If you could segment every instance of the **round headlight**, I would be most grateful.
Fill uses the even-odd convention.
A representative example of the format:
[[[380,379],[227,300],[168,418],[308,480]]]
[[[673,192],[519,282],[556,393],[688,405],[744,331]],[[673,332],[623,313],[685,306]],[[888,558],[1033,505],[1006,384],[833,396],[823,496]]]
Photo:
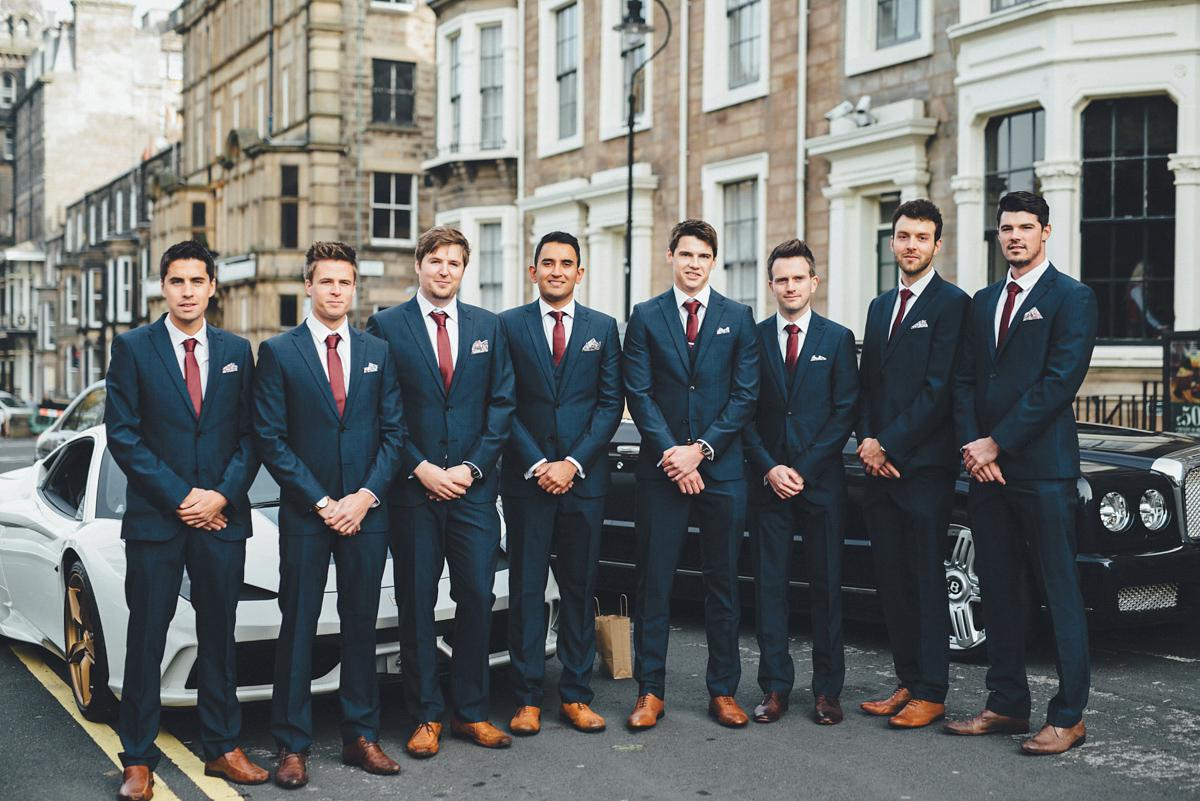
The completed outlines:
[[[1160,530],[1168,523],[1169,513],[1165,498],[1158,490],[1150,489],[1142,494],[1139,505],[1139,511],[1142,522],[1147,529],[1154,531]]]
[[[1102,524],[1109,530],[1115,532],[1123,531],[1129,526],[1131,519],[1127,503],[1123,495],[1117,492],[1110,492],[1101,499],[1099,506],[1099,512]]]

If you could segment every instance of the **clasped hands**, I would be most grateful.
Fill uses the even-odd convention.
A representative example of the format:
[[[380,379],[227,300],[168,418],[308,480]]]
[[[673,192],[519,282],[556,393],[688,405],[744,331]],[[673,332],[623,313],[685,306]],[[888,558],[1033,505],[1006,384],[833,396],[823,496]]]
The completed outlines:
[[[683,494],[699,494],[705,487],[703,480],[698,470],[700,463],[705,459],[698,443],[673,446],[664,451],[660,464],[668,477],[675,483]]]
[[[985,437],[971,442],[961,448],[963,463],[971,478],[977,481],[1006,483],[999,466],[996,462],[1001,449],[991,437]]]
[[[425,460],[414,469],[413,474],[424,486],[428,499],[436,501],[448,501],[462,497],[472,485],[475,479],[468,465],[462,464],[442,469]]]
[[[901,478],[898,470],[888,458],[886,453],[877,439],[873,438],[864,438],[857,447],[856,451],[867,475],[885,478]]]
[[[222,510],[228,505],[227,499],[218,491],[193,488],[177,508],[176,515],[187,525],[201,530],[214,531],[226,528],[228,522]]]
[[[376,497],[364,488],[339,500],[330,499],[329,503],[323,508],[315,510],[328,526],[341,536],[350,536],[358,532],[361,527],[361,523],[367,512],[377,501]]]

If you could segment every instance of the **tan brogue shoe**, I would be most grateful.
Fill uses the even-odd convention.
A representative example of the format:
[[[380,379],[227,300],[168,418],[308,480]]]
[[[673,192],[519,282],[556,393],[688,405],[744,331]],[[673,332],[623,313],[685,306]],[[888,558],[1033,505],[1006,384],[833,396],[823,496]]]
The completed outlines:
[[[1026,753],[1034,755],[1051,755],[1064,753],[1071,748],[1082,745],[1086,742],[1086,728],[1082,720],[1071,728],[1061,728],[1046,724],[1039,733],[1022,744],[1022,748]]]
[[[1029,732],[1029,719],[1003,716],[986,709],[970,720],[961,722],[952,722],[948,721],[943,724],[943,730],[949,733],[958,735],[971,736],[991,734],[1023,734]]]
[[[118,801],[149,801],[153,796],[153,789],[154,781],[152,772],[147,765],[132,765],[124,768],[121,786],[118,793]]]
[[[665,706],[663,701],[652,694],[643,694],[638,697],[634,710],[628,718],[628,725],[634,729],[645,729],[653,727],[659,719],[665,716]]]
[[[587,733],[592,733],[604,731],[606,727],[605,719],[590,709],[589,705],[579,702],[563,703],[560,707],[560,718],[579,731]]]
[[[442,728],[442,724],[438,722],[426,722],[419,724],[407,744],[406,749],[410,755],[416,758],[428,758],[438,754],[439,744]]]
[[[834,725],[843,721],[843,714],[838,697],[819,695],[815,697],[813,717],[815,723],[823,725]]]
[[[945,717],[945,705],[941,703],[930,702],[913,698],[908,702],[902,710],[888,720],[890,726],[898,728],[918,728],[926,726]]]
[[[284,751],[280,752],[279,763],[275,776],[275,783],[285,789],[294,789],[305,786],[308,782],[306,767],[306,754]]]
[[[736,702],[732,696],[716,696],[710,698],[708,709],[709,715],[722,725],[729,727],[741,727],[748,724],[749,718]]]
[[[264,783],[271,777],[268,771],[250,762],[240,747],[236,748],[217,759],[207,761],[205,765],[205,775],[220,777],[234,783],[251,785]]]
[[[392,775],[400,773],[401,769],[400,765],[385,754],[380,747],[377,742],[369,741],[363,736],[359,736],[356,741],[343,745],[342,758],[342,764],[361,768],[370,773],[378,775]]]
[[[789,700],[787,694],[776,692],[769,692],[764,695],[761,703],[754,709],[754,721],[762,723],[770,723],[778,721],[783,714],[788,710]]]
[[[451,722],[451,732],[453,736],[468,740],[484,747],[496,749],[509,747],[513,739],[499,730],[487,721],[475,722],[468,722],[452,717]]]
[[[893,716],[900,712],[913,697],[911,691],[902,685],[897,687],[889,698],[882,700],[863,702],[860,707],[869,714],[879,716]]]
[[[510,730],[514,735],[529,736],[538,734],[540,730],[540,708],[535,706],[522,706],[517,709],[509,723]]]

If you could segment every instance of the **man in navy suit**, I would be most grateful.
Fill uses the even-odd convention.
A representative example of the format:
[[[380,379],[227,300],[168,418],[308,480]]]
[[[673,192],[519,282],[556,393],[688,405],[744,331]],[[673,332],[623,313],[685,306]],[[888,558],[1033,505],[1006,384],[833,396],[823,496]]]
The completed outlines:
[[[1028,558],[1049,607],[1060,687],[1050,702],[1045,727],[1021,746],[1029,754],[1058,754],[1085,741],[1084,715],[1090,682],[1086,621],[1076,564],[1075,520],[1079,466],[1078,438],[1071,404],[1087,373],[1097,331],[1097,302],[1091,289],[1055,269],[1046,256],[1045,243],[1051,234],[1048,203],[1030,192],[1013,192],[1000,199],[997,212],[998,242],[1009,265],[1006,277],[975,294],[969,308],[955,390],[956,427],[965,466],[972,478],[967,507],[974,536],[990,667],[987,674],[988,697],[984,711],[970,721],[943,724],[945,729],[958,735],[1028,732],[1031,701],[1024,661],[1024,612],[1021,588]]]
[[[673,271],[673,288],[634,307],[626,332],[623,369],[628,406],[642,437],[636,477],[637,593],[634,616],[635,675],[640,695],[627,723],[634,729],[652,728],[663,714],[671,586],[690,520],[698,525],[704,578],[706,631],[709,655],[706,681],[710,696],[709,713],[724,726],[744,726],[749,720],[734,699],[741,673],[738,643],[739,608],[737,561],[744,529],[745,491],[741,434],[753,413],[758,387],[758,355],[751,309],[726,298],[708,286],[717,253],[717,233],[704,221],[691,219],[678,223],[671,232],[666,261]]]
[[[488,650],[495,570],[499,551],[500,524],[496,504],[499,459],[510,432],[514,411],[514,380],[503,328],[496,314],[460,302],[456,296],[469,259],[469,243],[459,231],[442,225],[425,232],[418,240],[415,265],[419,286],[415,299],[372,315],[366,329],[387,341],[395,359],[410,436],[387,501],[393,508],[390,538],[399,606],[401,661],[407,707],[418,724],[406,748],[416,758],[432,757],[438,750],[445,704],[439,681],[434,609],[444,562],[449,564],[451,595],[456,603],[451,672],[452,734],[490,748],[508,747],[512,739],[488,723],[489,679]]]
[[[853,429],[858,391],[854,336],[848,329],[817,314],[810,306],[819,282],[812,253],[805,243],[794,238],[777,245],[768,258],[768,285],[779,311],[756,326],[760,352],[761,390],[754,420],[745,430],[747,477],[750,488],[750,547],[755,574],[757,635],[760,651],[758,682],[765,696],[754,712],[756,722],[773,723],[787,710],[794,681],[794,665],[788,647],[788,567],[795,536],[802,537],[808,571],[812,624],[814,719],[819,724],[837,724],[843,719],[839,699],[845,674],[841,603],[841,552],[847,498],[842,451]]]
[[[510,571],[509,651],[519,707],[509,725],[514,734],[532,735],[540,731],[540,705],[543,695],[546,626],[543,610],[551,547],[557,555],[557,575],[562,595],[558,634],[558,654],[563,666],[559,681],[560,717],[581,732],[604,731],[605,720],[588,707],[594,696],[589,684],[595,655],[594,595],[605,497],[609,487],[608,443],[620,424],[623,402],[620,380],[620,344],[615,319],[577,303],[573,292],[584,276],[576,237],[556,230],[539,241],[528,273],[540,292],[537,301],[501,313],[516,381],[516,414],[501,471]]]
[[[160,259],[160,282],[168,313],[151,325],[130,330],[114,339],[107,380],[106,427],[111,455],[128,478],[127,505],[122,522],[126,564],[125,586],[129,615],[119,730],[124,770],[119,798],[143,801],[152,797],[152,774],[162,754],[155,744],[160,718],[159,676],[168,628],[176,608],[185,566],[192,585],[191,602],[196,612],[198,712],[207,773],[243,784],[266,782],[268,772],[250,763],[236,743],[242,721],[236,688],[234,627],[245,562],[245,542],[252,532],[247,492],[259,466],[252,447],[251,391],[254,366],[248,341],[206,324],[204,315],[216,286],[213,256],[199,243],[188,241],[171,246]]]
[[[870,304],[862,347],[857,452],[865,472],[864,513],[876,566],[878,592],[887,623],[899,686],[888,699],[861,704],[869,714],[889,716],[889,725],[901,728],[922,727],[944,717],[949,675],[949,615],[943,555],[960,461],[952,427],[945,424],[953,409],[954,369],[969,297],[957,287],[940,278],[932,263],[941,246],[942,219],[939,208],[926,199],[905,202],[894,212],[891,247],[900,272],[900,286],[883,293]]]
[[[348,325],[347,317],[356,287],[357,270],[355,249],[341,242],[316,242],[306,251],[305,291],[312,300],[312,313],[300,326],[261,343],[255,389],[255,438],[264,463],[281,487],[279,525],[281,630],[277,649],[272,707],[272,732],[281,751],[275,783],[289,790],[307,784],[306,756],[312,741],[311,671],[313,649],[331,558],[336,566],[341,652],[342,762],[376,774],[396,774],[401,768],[378,747],[380,705],[375,659],[381,581],[387,558],[388,508],[380,503],[396,471],[404,447],[405,431],[394,363],[385,343]]]

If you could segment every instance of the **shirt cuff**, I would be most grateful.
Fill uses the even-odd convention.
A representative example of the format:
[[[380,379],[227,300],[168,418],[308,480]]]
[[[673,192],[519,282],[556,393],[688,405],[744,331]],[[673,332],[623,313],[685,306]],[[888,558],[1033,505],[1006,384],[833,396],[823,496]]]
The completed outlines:
[[[366,491],[374,500],[372,504],[369,508],[377,508],[380,504],[379,498],[369,489],[365,487],[361,487],[359,491]]]
[[[462,464],[468,466],[474,479],[477,480],[482,480],[484,476],[481,470],[474,464],[468,461],[463,461]]]
[[[548,461],[546,458],[542,458],[534,464],[525,472],[524,477],[527,480],[533,477],[535,470],[540,466]]]
[[[715,456],[715,451],[708,442],[702,439],[696,439],[697,444],[702,444],[708,450],[710,455],[703,457],[711,462]]]
[[[571,456],[566,456],[564,460],[568,461],[576,467],[578,476],[580,479],[586,478],[584,471],[580,463],[576,459]]]

